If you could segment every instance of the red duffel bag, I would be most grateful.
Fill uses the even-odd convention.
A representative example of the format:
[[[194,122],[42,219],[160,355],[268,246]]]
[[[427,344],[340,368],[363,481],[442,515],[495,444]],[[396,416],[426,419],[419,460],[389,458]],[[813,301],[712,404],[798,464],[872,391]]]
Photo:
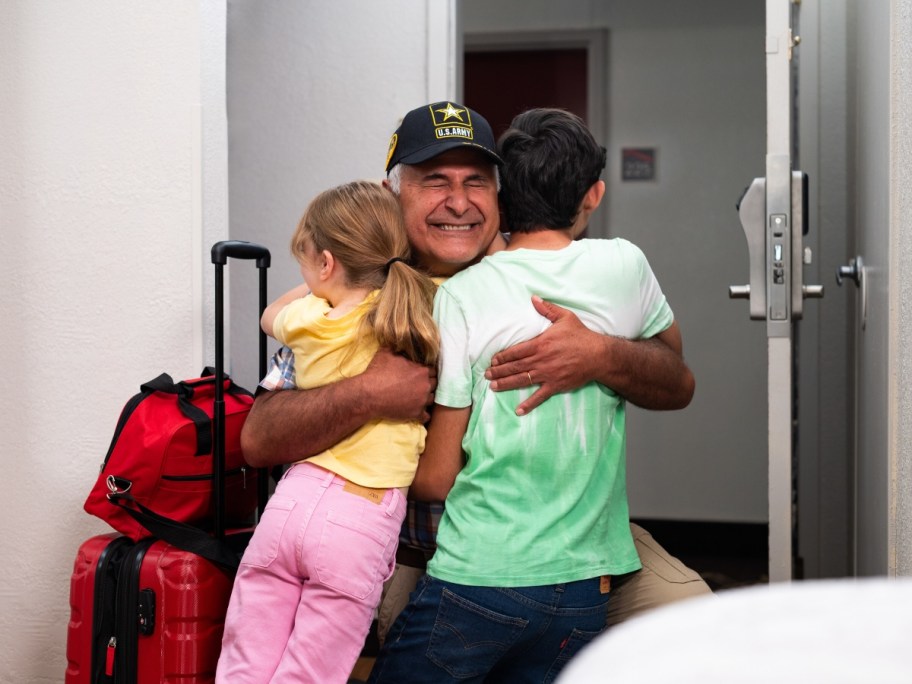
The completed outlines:
[[[213,519],[213,438],[212,423],[215,388],[214,372],[207,367],[202,377],[176,382],[166,373],[143,385],[124,407],[99,475],[84,505],[85,510],[110,524],[113,528],[136,541],[153,534],[142,523],[151,518],[209,528]],[[248,524],[257,506],[257,470],[246,465],[240,449],[240,432],[253,401],[253,395],[226,376],[224,380],[225,422],[225,483],[226,524],[240,526]]]

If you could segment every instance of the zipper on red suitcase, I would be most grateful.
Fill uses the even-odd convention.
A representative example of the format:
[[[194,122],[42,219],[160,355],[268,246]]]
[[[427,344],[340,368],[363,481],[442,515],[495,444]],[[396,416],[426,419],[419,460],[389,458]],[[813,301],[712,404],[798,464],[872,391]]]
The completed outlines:
[[[110,635],[117,634],[116,619],[116,600],[117,578],[124,560],[134,544],[129,538],[119,536],[110,541],[99,554],[96,566],[92,615],[92,647],[90,669],[92,676],[92,682],[113,681],[110,676],[104,677],[105,673],[113,669],[110,659],[114,657],[115,650],[112,646]],[[105,639],[103,635],[109,635],[109,639]]]
[[[106,653],[105,666],[105,675],[109,677],[113,677],[116,646],[116,636],[111,636],[108,642]]]
[[[138,646],[139,627],[137,614],[140,570],[147,551],[157,540],[153,538],[146,538],[133,545],[121,568],[118,578],[117,595],[117,618],[115,624],[115,656],[113,669],[115,673],[113,684],[131,684],[137,682]]]

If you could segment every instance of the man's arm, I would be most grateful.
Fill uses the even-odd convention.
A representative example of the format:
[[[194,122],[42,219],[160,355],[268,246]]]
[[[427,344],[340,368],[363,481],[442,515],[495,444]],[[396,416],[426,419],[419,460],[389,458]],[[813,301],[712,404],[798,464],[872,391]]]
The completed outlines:
[[[436,370],[410,361],[385,349],[380,349],[363,374],[325,386],[307,390],[286,390],[261,393],[256,399],[242,429],[241,446],[248,463],[255,467],[268,467],[290,463],[310,457],[334,445],[371,420],[379,419],[428,421],[427,407],[433,402],[433,392],[436,387]]]
[[[554,394],[575,389],[593,380],[612,389],[634,405],[653,410],[672,410],[686,407],[692,399],[695,383],[692,373],[683,360],[681,335],[677,322],[653,338],[634,340],[600,334],[589,329],[569,310],[533,297],[533,305],[539,313],[552,321],[552,325],[537,337],[515,345],[495,355],[484,376],[492,381],[491,389],[501,391],[537,384],[539,389],[517,407],[517,415],[524,415]]]
[[[419,460],[419,466],[409,492],[411,497],[421,501],[444,501],[455,479],[465,462],[461,444],[469,422],[471,407],[457,408],[435,405],[429,426],[424,451]]]

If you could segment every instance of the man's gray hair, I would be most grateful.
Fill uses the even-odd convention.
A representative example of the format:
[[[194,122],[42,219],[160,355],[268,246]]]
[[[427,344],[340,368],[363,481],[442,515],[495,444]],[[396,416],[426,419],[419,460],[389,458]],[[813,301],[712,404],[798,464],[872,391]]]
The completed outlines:
[[[400,162],[391,168],[387,175],[387,180],[389,188],[396,196],[400,195],[402,163]]]
[[[391,168],[387,175],[387,180],[390,190],[398,197],[400,193],[401,183],[401,176],[403,163],[400,162]],[[493,164],[496,182],[496,187],[498,192],[500,191],[501,187],[499,168],[496,164]]]

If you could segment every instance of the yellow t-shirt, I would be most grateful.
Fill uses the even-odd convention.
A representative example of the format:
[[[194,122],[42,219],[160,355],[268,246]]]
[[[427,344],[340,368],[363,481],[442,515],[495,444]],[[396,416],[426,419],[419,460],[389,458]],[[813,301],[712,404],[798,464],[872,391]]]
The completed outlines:
[[[376,340],[358,336],[359,325],[376,295],[375,290],[354,310],[337,319],[326,318],[326,314],[331,308],[326,300],[310,295],[289,304],[280,311],[274,322],[274,337],[294,351],[296,385],[303,390],[320,386],[363,373],[378,349]],[[426,431],[423,425],[415,421],[376,421],[368,423],[351,435],[331,448],[306,460],[361,486],[376,488],[405,487],[411,484],[424,446]]]

